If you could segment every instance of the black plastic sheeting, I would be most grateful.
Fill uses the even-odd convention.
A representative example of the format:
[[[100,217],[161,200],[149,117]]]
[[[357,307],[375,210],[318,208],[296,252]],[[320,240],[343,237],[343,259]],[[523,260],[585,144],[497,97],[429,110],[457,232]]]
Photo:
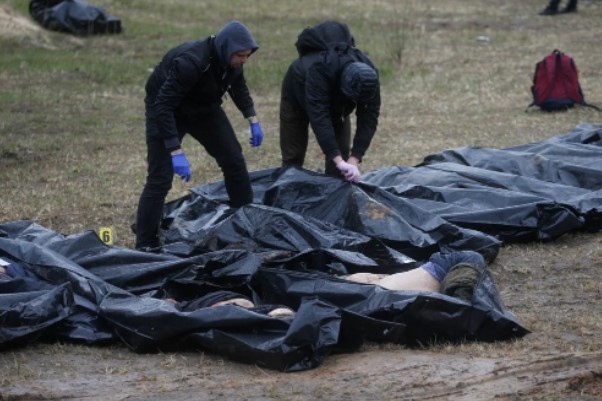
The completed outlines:
[[[459,148],[428,156],[423,163],[415,167],[404,167],[385,169],[364,175],[364,181],[379,186],[396,195],[408,199],[418,207],[422,207],[451,223],[481,231],[505,242],[518,242],[535,240],[544,241],[552,240],[567,232],[574,230],[597,232],[602,228],[602,126],[598,124],[581,124],[568,134],[555,137],[545,141],[503,149],[477,148]]]
[[[330,353],[354,351],[366,341],[387,342],[414,346],[444,341],[495,341],[515,339],[530,333],[504,305],[489,270],[482,271],[471,303],[437,293],[386,290],[378,286],[345,281],[337,276],[360,271],[391,273],[415,268],[437,251],[474,250],[483,254],[488,262],[495,260],[502,242],[547,241],[574,230],[600,232],[602,217],[602,126],[584,123],[569,133],[541,142],[505,149],[467,148],[448,150],[428,157],[419,166],[386,168],[365,174],[358,185],[301,169],[275,169],[253,172],[254,204],[235,210],[228,208],[223,181],[195,187],[189,195],[167,205],[162,234],[164,253],[151,254],[104,244],[93,231],[66,236],[26,220],[0,224],[0,257],[19,263],[29,275],[0,283],[0,349],[9,349],[39,341],[62,341],[92,344],[123,343],[136,352],[203,350],[243,362],[283,371],[307,370],[319,366]],[[236,291],[261,304],[285,305],[297,311],[292,320],[274,318],[233,305],[203,308],[183,313],[165,298],[187,301],[221,289]]]
[[[68,33],[81,36],[96,34],[114,34],[121,33],[122,29],[121,20],[114,16],[109,15],[104,8],[89,4],[82,0],[30,0],[29,7],[29,12],[33,19],[45,28],[49,30]]]

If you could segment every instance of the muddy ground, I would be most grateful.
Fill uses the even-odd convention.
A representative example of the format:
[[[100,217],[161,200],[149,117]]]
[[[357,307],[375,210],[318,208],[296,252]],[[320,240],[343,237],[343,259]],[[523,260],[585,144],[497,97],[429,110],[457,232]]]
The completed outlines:
[[[568,234],[551,243],[506,245],[490,268],[506,305],[532,333],[518,341],[489,344],[443,344],[425,349],[411,349],[389,344],[366,344],[360,352],[329,356],[318,369],[297,373],[283,373],[229,361],[202,351],[187,353],[138,355],[121,346],[99,347],[59,344],[40,344],[0,354],[0,400],[172,400],[302,400],[313,399],[336,400],[575,400],[590,401],[602,399],[602,324],[602,284],[600,280],[602,265],[602,234]]]

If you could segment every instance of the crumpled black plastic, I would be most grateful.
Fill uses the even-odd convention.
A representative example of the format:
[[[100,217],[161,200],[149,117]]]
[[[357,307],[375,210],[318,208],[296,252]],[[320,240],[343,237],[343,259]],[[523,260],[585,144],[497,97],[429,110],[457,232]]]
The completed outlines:
[[[470,303],[438,293],[386,290],[378,286],[348,282],[338,276],[359,271],[390,273],[415,268],[436,251],[477,250],[491,263],[495,259],[502,242],[551,240],[573,230],[600,231],[601,212],[602,150],[599,125],[584,124],[567,134],[549,140],[508,149],[462,148],[428,156],[422,164],[412,167],[392,167],[365,174],[358,185],[297,168],[253,171],[254,204],[234,210],[228,207],[223,181],[195,187],[190,194],[167,205],[162,234],[165,253],[152,254],[104,244],[93,231],[65,236],[27,220],[0,224],[0,256],[15,260],[35,276],[0,283],[0,348],[6,349],[39,341],[59,340],[95,344],[121,342],[136,352],[172,351],[201,349],[244,362],[286,372],[317,368],[330,353],[354,351],[366,341],[388,342],[416,346],[442,341],[496,341],[520,338],[529,332],[504,305],[489,270],[482,272]],[[181,312],[167,299],[190,300],[222,288],[239,292],[259,303],[285,305],[297,311],[293,320],[276,319],[231,305]]]
[[[95,34],[116,34],[122,32],[121,20],[116,17],[109,15],[104,8],[87,4],[84,0],[30,0],[29,6],[29,10],[31,17],[48,30],[68,33],[81,36]]]
[[[237,210],[227,209],[227,197],[222,182],[194,188],[191,195],[168,206],[169,228],[162,233],[165,249],[171,254],[190,255],[231,247],[242,248],[255,252],[288,252],[293,254],[310,250],[333,250],[346,251],[351,258],[354,252],[363,260],[372,260],[377,270],[391,266],[408,265],[417,260],[425,260],[435,251],[473,250],[481,252],[489,260],[494,260],[499,250],[500,242],[488,235],[454,225],[403,198],[371,185],[355,185],[340,179],[295,168],[271,169],[252,173],[252,182],[256,204],[245,206]]]
[[[449,222],[465,228],[471,228],[493,236],[504,242],[548,241],[574,230],[597,232],[602,229],[602,162],[602,125],[585,123],[578,126],[571,132],[540,142],[503,149],[479,148],[465,148],[453,149],[429,156],[419,166],[386,168],[363,175],[363,181],[376,185],[425,209]]]
[[[28,286],[21,286],[17,300],[10,286],[19,280],[0,285],[6,292],[0,298],[0,343],[4,349],[42,339],[46,341],[55,339],[93,344],[119,340],[136,352],[175,351],[201,348],[244,362],[278,370],[291,371],[315,368],[333,351],[354,351],[366,340],[412,344],[425,343],[430,338],[455,340],[466,339],[489,341],[519,337],[529,332],[498,302],[494,285],[487,286],[490,276],[484,275],[480,285],[483,300],[475,300],[473,305],[440,294],[387,291],[375,286],[347,282],[319,271],[261,267],[262,260],[250,252],[226,251],[184,259],[168,255],[155,255],[106,245],[91,231],[65,237],[25,220],[0,225],[4,237],[0,238],[0,257],[9,255],[39,277]],[[193,312],[180,312],[162,297],[177,295],[187,299],[216,289],[246,288],[258,302],[288,305],[298,311],[291,322],[269,317],[232,305],[200,309]],[[19,311],[27,307],[46,319],[40,326],[28,325],[25,317],[7,311]],[[69,334],[83,310],[92,318],[81,325],[80,331]],[[40,284],[47,288],[43,301],[37,300]],[[26,326],[22,333],[13,329],[20,325]],[[144,282],[145,286],[138,286],[136,277]],[[54,302],[46,301],[53,294]],[[115,286],[118,281],[124,288]]]

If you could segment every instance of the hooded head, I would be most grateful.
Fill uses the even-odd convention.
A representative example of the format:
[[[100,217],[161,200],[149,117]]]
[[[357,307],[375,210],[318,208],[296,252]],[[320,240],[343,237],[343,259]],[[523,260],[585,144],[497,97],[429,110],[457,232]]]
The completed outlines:
[[[379,84],[377,73],[372,67],[365,63],[361,62],[353,62],[345,66],[341,75],[341,92],[352,99],[357,102],[364,102],[368,101],[374,97],[378,88]]]
[[[235,53],[250,49],[253,54],[259,47],[248,28],[243,24],[237,21],[230,21],[217,33],[214,42],[218,58],[221,65],[225,67],[229,66],[231,57]]]

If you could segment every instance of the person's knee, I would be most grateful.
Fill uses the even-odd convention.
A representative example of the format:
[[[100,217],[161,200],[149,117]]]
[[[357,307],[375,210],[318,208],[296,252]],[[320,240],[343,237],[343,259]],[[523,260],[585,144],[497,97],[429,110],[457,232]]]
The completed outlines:
[[[297,167],[302,168],[304,163],[304,160],[300,158],[287,159],[283,158],[281,166],[285,168],[294,166]]]
[[[252,192],[249,174],[243,157],[242,159],[231,159],[221,162],[220,166],[222,170],[227,190],[232,202],[238,206],[252,202]]]
[[[148,177],[147,181],[144,188],[144,193],[149,196],[158,197],[166,197],[172,187],[173,175],[168,176],[164,175],[158,176]]]
[[[246,175],[248,174],[246,164],[244,157],[241,152],[233,152],[217,160],[218,164],[222,170],[224,174],[233,175],[238,175],[242,174]]]
[[[293,165],[301,167],[303,166],[306,154],[308,141],[307,127],[295,127],[294,130],[291,126],[290,129],[287,129],[280,134],[280,145],[282,164],[284,166]]]

